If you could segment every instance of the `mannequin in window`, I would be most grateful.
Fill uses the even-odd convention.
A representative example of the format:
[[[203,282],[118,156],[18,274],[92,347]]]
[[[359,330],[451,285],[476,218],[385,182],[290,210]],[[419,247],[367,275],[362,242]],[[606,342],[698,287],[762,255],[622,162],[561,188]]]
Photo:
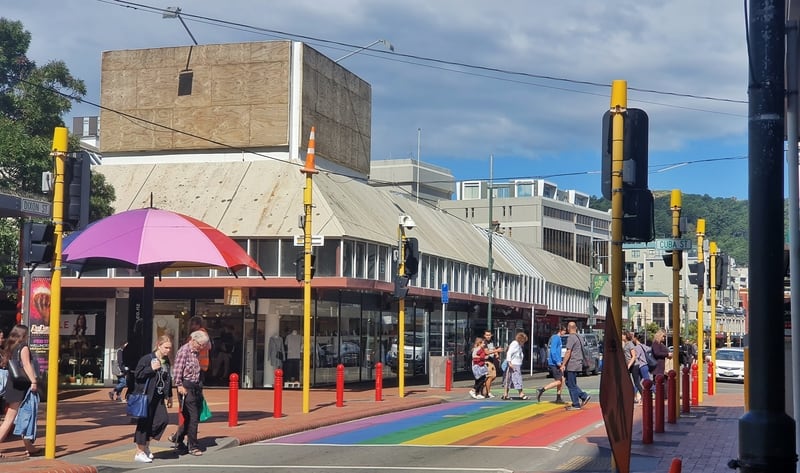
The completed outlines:
[[[297,333],[297,330],[293,330],[285,337],[286,347],[285,379],[289,381],[298,381],[299,379],[301,350],[303,341],[303,337]]]
[[[276,334],[269,338],[268,349],[269,362],[273,369],[282,368],[284,358],[285,360],[284,343],[282,337]]]

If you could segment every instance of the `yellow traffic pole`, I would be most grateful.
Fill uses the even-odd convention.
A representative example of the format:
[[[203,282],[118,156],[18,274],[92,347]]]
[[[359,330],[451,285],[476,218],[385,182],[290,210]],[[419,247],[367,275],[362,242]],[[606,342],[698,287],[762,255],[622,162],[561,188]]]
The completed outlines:
[[[61,303],[61,271],[65,184],[65,164],[68,142],[68,130],[64,127],[56,127],[54,131],[53,145],[51,154],[54,158],[55,164],[55,180],[53,193],[54,247],[54,254],[52,266],[49,336],[46,418],[45,439],[45,458],[54,460],[56,451],[56,433],[58,386],[59,334]]]
[[[698,394],[698,403],[702,403],[703,399],[703,377],[705,361],[704,348],[704,284],[705,274],[698,274],[697,316],[697,324],[698,366],[698,381],[699,385]],[[703,247],[705,234],[705,219],[698,219],[696,232],[698,248],[697,257],[697,262],[703,264],[705,259],[704,251]]]
[[[710,303],[710,351],[712,364],[716,369],[716,307],[717,303],[716,298],[716,262],[718,255],[718,248],[716,242],[709,242],[709,267],[710,281],[709,285]],[[715,379],[716,377],[714,373],[709,373],[709,382],[708,393],[716,393]]]
[[[622,327],[622,293],[624,258],[622,247],[623,237],[623,162],[624,114],[627,110],[627,82],[623,80],[614,80],[612,84],[612,89],[610,105],[610,112],[612,116],[612,160],[611,179],[612,201],[612,225],[611,270],[612,292],[612,310],[615,323],[618,328]]]
[[[302,371],[303,385],[303,413],[310,413],[310,373],[311,351],[311,278],[312,238],[312,176],[318,173],[315,167],[315,127],[311,127],[305,166],[299,170],[306,175],[304,193],[304,246],[303,315],[303,367]]]
[[[398,396],[404,398],[405,358],[404,344],[405,326],[405,296],[400,293],[398,315],[398,340],[397,345],[398,349],[397,358],[398,386]],[[405,246],[406,238],[402,223],[398,224],[398,244],[399,248],[398,255],[398,274],[400,278],[405,277]]]
[[[675,370],[677,375],[675,378],[676,386],[676,392],[680,397],[681,389],[681,371],[679,360],[680,346],[679,342],[680,338],[680,324],[681,320],[680,311],[680,276],[682,260],[682,251],[673,249],[672,254],[673,293],[672,302],[672,326],[673,366],[678,366],[679,368]],[[672,213],[672,237],[677,239],[681,237],[680,224],[680,219],[682,204],[682,196],[681,191],[677,189],[673,189],[671,193],[670,206]],[[676,401],[675,406],[675,413],[677,419],[680,415],[681,403]]]

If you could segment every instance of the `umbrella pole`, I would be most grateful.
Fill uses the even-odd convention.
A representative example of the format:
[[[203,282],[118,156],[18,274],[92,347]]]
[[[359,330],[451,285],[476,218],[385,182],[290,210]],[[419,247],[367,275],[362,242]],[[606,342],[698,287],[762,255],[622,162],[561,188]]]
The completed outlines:
[[[155,275],[152,273],[145,273],[144,280],[142,300],[142,329],[140,351],[140,357],[153,350],[153,339],[152,341],[153,325],[154,297],[154,285]]]

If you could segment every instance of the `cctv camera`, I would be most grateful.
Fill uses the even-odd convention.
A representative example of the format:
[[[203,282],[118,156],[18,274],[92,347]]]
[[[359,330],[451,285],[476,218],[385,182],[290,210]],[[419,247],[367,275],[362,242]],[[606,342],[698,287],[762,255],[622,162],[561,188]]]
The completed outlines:
[[[399,224],[409,230],[415,227],[416,225],[412,218],[406,215],[403,215],[399,217]]]

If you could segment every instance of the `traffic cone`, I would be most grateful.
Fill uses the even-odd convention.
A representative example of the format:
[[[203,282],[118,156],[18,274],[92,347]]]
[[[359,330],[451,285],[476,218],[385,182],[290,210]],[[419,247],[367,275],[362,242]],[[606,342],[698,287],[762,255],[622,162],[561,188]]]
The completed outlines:
[[[307,155],[304,167],[300,169],[300,172],[307,174],[314,174],[318,173],[315,167],[315,127],[311,126]]]

